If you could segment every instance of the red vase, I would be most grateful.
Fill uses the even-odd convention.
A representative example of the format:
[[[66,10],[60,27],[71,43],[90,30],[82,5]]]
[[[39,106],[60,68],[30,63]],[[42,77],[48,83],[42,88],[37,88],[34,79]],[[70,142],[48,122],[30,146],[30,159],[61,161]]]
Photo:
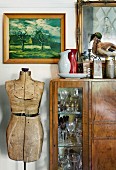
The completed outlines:
[[[77,73],[78,66],[77,59],[77,49],[69,49],[72,51],[68,53],[68,57],[70,61],[71,67],[70,68],[70,72],[68,73]]]

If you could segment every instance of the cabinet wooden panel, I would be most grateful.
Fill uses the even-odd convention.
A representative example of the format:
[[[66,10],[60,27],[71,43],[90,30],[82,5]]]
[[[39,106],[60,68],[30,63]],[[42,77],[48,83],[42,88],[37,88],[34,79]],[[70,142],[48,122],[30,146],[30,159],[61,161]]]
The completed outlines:
[[[116,138],[116,123],[104,123],[100,124],[102,123],[98,124],[96,122],[93,126],[93,136],[94,134],[93,138],[103,138],[107,139],[112,138]]]
[[[102,140],[102,139],[100,140],[93,140],[92,143],[92,162],[91,169],[94,170],[116,170],[116,140],[104,140],[106,139]]]
[[[116,81],[112,82],[114,81],[109,82],[111,81],[100,81],[96,82],[95,80],[95,82],[93,81],[91,86],[92,104],[91,102],[92,106],[92,121],[116,121]]]

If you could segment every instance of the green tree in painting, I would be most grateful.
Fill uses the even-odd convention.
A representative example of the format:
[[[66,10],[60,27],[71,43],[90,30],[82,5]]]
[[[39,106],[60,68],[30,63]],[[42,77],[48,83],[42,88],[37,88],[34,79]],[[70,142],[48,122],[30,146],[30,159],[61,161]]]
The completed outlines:
[[[17,34],[21,42],[22,46],[22,51],[24,51],[24,44],[26,41],[26,34],[28,33],[19,31]]]
[[[44,45],[46,44],[47,45],[49,43],[50,39],[50,35],[42,31],[42,29],[39,30],[37,29],[34,37],[37,41],[39,44],[40,46],[41,44],[41,50],[44,50]]]

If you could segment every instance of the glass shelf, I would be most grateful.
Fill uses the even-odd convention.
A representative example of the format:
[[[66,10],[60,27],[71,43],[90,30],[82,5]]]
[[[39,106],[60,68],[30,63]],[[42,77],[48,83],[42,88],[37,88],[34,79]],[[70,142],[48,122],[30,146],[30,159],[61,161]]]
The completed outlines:
[[[63,112],[58,112],[58,114],[63,115],[61,114],[66,115],[81,115],[81,112],[69,112],[65,111],[67,112],[61,111]]]

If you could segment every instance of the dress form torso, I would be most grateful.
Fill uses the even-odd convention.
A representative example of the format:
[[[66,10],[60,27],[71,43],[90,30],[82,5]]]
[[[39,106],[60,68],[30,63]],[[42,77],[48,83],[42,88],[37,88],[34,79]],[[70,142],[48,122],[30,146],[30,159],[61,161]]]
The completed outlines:
[[[12,115],[8,126],[6,134],[7,134],[7,146],[8,154],[11,159],[16,160],[27,162],[31,162],[39,159],[41,153],[43,140],[43,128],[42,126],[40,117],[38,113],[39,113],[39,108],[43,92],[44,84],[43,82],[36,81],[31,79],[31,72],[29,71],[25,72],[21,71],[20,76],[18,80],[14,80],[8,81],[6,83],[6,89],[9,97]]]

